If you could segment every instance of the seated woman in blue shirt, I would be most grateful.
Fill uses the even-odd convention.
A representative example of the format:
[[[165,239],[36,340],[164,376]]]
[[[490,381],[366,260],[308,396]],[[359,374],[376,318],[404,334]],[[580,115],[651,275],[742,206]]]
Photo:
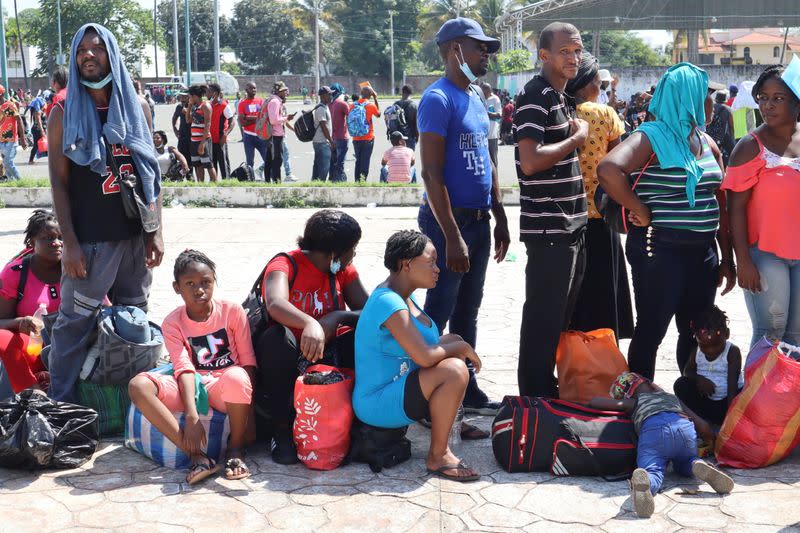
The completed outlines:
[[[387,428],[403,427],[424,418],[431,419],[431,442],[426,462],[427,470],[433,474],[458,481],[475,481],[481,476],[457,458],[448,447],[448,436],[466,389],[469,377],[465,361],[471,361],[478,372],[482,363],[470,345],[457,335],[440,335],[436,325],[412,296],[415,290],[435,288],[439,272],[436,249],[427,236],[417,231],[405,230],[396,233],[388,240],[383,262],[390,271],[389,277],[372,293],[362,311],[355,333],[355,359],[356,379],[353,401],[354,410],[360,420],[370,425]]]

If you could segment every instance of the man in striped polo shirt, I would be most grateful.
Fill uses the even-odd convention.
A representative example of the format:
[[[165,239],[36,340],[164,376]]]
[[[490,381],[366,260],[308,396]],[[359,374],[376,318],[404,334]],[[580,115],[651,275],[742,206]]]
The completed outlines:
[[[561,332],[568,326],[585,268],[585,227],[587,223],[587,204],[577,150],[586,142],[589,129],[587,121],[575,118],[575,103],[564,91],[567,81],[577,75],[583,47],[579,31],[572,24],[552,23],[542,30],[538,42],[539,57],[543,64],[541,72],[528,82],[518,100],[513,122],[518,179],[520,184],[521,218],[521,240],[525,243],[528,256],[526,271],[526,299],[523,310],[518,368],[518,384],[521,395],[558,397],[557,382],[554,377],[555,355]]]

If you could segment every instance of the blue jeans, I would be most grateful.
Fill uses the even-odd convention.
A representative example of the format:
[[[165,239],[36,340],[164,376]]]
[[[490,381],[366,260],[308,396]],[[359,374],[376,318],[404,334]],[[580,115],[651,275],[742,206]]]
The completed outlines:
[[[626,240],[626,255],[630,265],[636,311],[636,323],[628,354],[630,370],[652,380],[654,376],[656,354],[674,316],[679,334],[676,353],[680,372],[697,346],[690,324],[698,313],[708,309],[714,304],[718,278],[718,258],[713,235],[707,235],[696,232],[652,227],[646,228],[632,227]]]
[[[344,164],[348,148],[348,139],[335,139],[334,141],[336,149],[336,157],[331,157],[330,172],[330,181],[347,181],[344,169]]]
[[[382,166],[380,170],[380,181],[384,183],[388,183],[388,166]],[[411,175],[410,183],[416,183],[417,179],[417,174],[415,165],[413,166],[410,173]]]
[[[353,144],[355,155],[355,169],[354,171],[355,181],[360,181],[368,179],[370,161],[374,146],[374,140],[366,141],[358,141],[354,140]]]
[[[458,273],[450,271],[446,265],[446,242],[445,237],[429,205],[425,204],[419,208],[418,223],[421,231],[431,239],[437,251],[437,265],[440,270],[439,279],[436,287],[427,291],[424,310],[436,324],[441,333],[449,322],[449,332],[460,335],[466,342],[475,348],[477,333],[477,319],[484,292],[484,285],[491,249],[491,229],[488,217],[478,221],[456,216],[455,220],[469,251],[470,269],[467,273]],[[478,389],[472,368],[470,374],[470,382],[463,402],[471,405],[485,400],[483,393]]]
[[[677,413],[671,412],[662,412],[649,417],[643,422],[640,432],[637,450],[637,466],[646,470],[650,479],[651,493],[654,495],[660,490],[668,463],[672,462],[674,471],[680,475],[687,477],[692,477],[692,466],[697,459],[697,437],[693,422]]]
[[[412,150],[415,150],[415,148],[417,144],[417,140],[410,137],[405,141],[406,146]]]
[[[6,175],[11,179],[16,180],[20,179],[20,174],[16,166],[14,161],[17,151],[17,144],[14,142],[0,142],[0,154],[2,157],[6,172]]]
[[[292,175],[290,159],[287,143],[284,137],[282,149],[282,155],[284,171],[287,177]]]
[[[331,150],[330,145],[326,142],[319,143],[315,142],[313,143],[314,155],[314,160],[312,174],[312,180],[325,181],[327,180],[330,167],[331,157]]]
[[[745,301],[752,322],[753,334],[751,348],[763,335],[795,345],[800,345],[800,260],[786,260],[752,246],[750,250],[750,256],[759,272],[762,292],[758,293],[744,291]]]
[[[256,149],[261,156],[265,167],[265,168],[269,170],[271,159],[269,153],[267,141],[256,136],[250,135],[245,133],[243,136],[243,140],[246,162],[246,164],[252,168],[254,168],[254,156]]]

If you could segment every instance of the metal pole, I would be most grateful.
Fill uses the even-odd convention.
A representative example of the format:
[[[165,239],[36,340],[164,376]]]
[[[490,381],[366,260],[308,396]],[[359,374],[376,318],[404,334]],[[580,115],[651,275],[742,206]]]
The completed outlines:
[[[189,0],[185,0],[184,3],[185,33],[185,51],[186,73],[186,83],[187,87],[191,85],[191,71],[192,67],[191,60],[190,27],[189,16]]]
[[[154,0],[153,18],[154,26],[154,32],[153,36],[154,42],[154,56],[156,80],[157,82],[159,81],[158,66],[158,57],[157,34],[157,0]]]
[[[314,12],[315,20],[314,24],[315,30],[315,80],[314,95],[319,90],[320,86],[320,47],[319,24],[319,11],[320,9],[319,0],[316,0],[314,4]]]
[[[65,59],[63,53],[62,39],[61,18],[60,0],[58,0],[56,5],[57,9],[57,13],[58,49],[58,55],[56,63],[59,65],[65,64]]]
[[[214,14],[213,15],[213,28],[214,50],[214,68],[215,72],[219,72],[221,68],[220,65],[220,54],[219,23],[219,11],[218,0],[214,0],[213,5]]]
[[[393,19],[393,12],[389,11],[390,33],[390,81],[390,90],[392,95],[395,95],[395,73],[394,50],[394,42]]]
[[[8,88],[7,63],[5,39],[5,22],[2,15],[3,11],[3,2],[0,0],[0,69],[2,76],[2,80],[4,87]]]
[[[173,39],[174,61],[174,76],[180,77],[179,43],[178,28],[178,19],[177,0],[173,0]]]
[[[14,0],[14,8],[19,50],[21,58],[23,73],[26,89],[30,89],[27,71],[26,60],[24,50],[23,37],[20,28],[18,16],[17,6],[17,2],[18,1]]]
[[[789,30],[789,29],[788,25],[785,29],[783,44],[781,48],[780,62],[778,63],[783,64],[784,60],[787,43]]]

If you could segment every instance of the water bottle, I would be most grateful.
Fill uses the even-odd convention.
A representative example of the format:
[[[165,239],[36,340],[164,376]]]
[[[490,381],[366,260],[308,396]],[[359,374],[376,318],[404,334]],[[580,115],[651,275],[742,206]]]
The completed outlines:
[[[463,406],[459,405],[448,439],[448,446],[452,454],[459,455],[462,441],[461,434],[461,428],[464,417],[464,413]]]
[[[29,341],[26,348],[26,352],[31,356],[39,356],[43,347],[43,341],[41,332],[44,326],[43,320],[43,316],[47,314],[47,305],[41,302],[38,308],[32,317],[37,329],[29,335]]]

